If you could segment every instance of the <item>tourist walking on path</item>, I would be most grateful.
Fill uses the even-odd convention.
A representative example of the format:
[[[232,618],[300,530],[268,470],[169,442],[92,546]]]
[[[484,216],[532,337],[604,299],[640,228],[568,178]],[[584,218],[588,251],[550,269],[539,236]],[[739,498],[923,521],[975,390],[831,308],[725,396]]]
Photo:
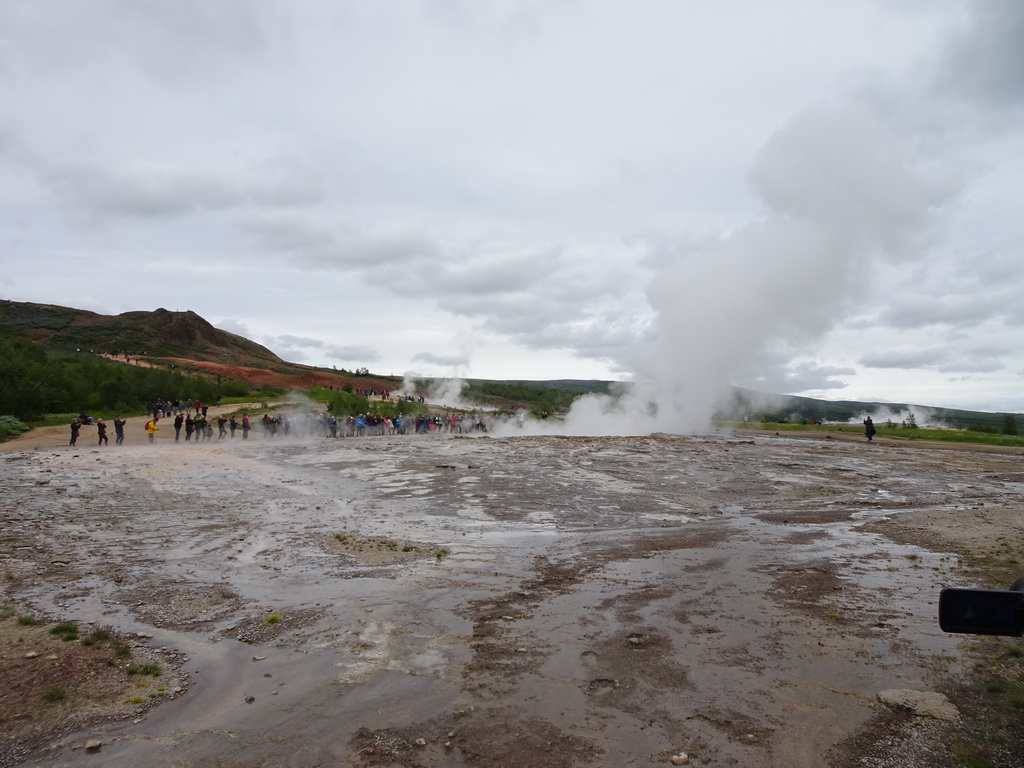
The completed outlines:
[[[120,415],[116,415],[114,421],[115,433],[116,437],[115,442],[118,445],[123,444],[124,438],[124,428],[126,423],[126,419],[122,419]]]
[[[98,419],[96,423],[98,438],[98,445],[109,445],[109,441],[107,435],[107,429],[106,425],[102,419]]]

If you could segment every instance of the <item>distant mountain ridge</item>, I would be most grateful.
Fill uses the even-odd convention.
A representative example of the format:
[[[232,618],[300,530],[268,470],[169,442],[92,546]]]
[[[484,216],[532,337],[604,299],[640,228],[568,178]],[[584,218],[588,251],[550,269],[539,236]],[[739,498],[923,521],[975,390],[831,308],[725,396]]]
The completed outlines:
[[[161,308],[151,311],[132,311],[110,316],[89,311],[53,305],[0,300],[0,337],[23,336],[54,350],[88,350],[98,353],[145,355],[160,357],[176,357],[258,367],[277,367],[289,365],[266,347],[236,334],[215,327],[193,311],[174,312]]]

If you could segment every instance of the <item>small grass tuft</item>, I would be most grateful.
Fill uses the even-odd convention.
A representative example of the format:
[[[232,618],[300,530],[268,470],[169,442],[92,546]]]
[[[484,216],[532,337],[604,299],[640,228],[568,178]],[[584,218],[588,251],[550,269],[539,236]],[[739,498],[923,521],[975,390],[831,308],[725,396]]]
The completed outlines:
[[[281,614],[275,611],[270,613],[262,624],[269,625],[274,624],[280,622],[282,618]]]
[[[57,624],[49,630],[50,634],[57,636],[64,641],[73,641],[78,639],[79,635],[78,625],[74,622],[66,621]]]
[[[42,692],[42,697],[46,702],[53,703],[65,700],[67,697],[67,691],[63,687],[57,686],[50,686]]]
[[[155,663],[145,663],[138,665],[131,665],[126,668],[127,675],[142,675],[157,676],[161,674],[161,669],[159,665]]]

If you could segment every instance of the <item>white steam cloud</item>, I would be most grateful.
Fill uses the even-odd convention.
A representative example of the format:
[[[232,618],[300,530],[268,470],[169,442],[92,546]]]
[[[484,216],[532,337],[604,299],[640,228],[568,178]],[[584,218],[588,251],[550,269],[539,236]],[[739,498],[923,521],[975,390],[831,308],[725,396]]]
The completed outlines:
[[[576,401],[563,427],[576,434],[645,434],[653,432],[693,433],[707,429],[713,413],[733,385],[752,381],[772,364],[816,343],[843,318],[869,284],[868,278],[878,260],[907,261],[924,257],[937,220],[936,214],[963,186],[955,157],[946,156],[942,137],[951,115],[959,113],[933,96],[908,87],[903,94],[881,87],[861,89],[840,100],[815,104],[801,111],[764,143],[749,173],[749,181],[763,208],[760,218],[699,248],[677,255],[655,275],[647,294],[656,315],[656,336],[650,347],[639,351],[634,362],[635,382],[621,398],[587,397]]]

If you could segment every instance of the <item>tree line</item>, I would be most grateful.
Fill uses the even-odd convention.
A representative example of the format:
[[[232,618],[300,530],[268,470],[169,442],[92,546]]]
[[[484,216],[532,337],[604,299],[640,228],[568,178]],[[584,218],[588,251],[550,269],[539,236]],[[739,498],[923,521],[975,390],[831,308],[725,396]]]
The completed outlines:
[[[245,384],[233,380],[159,367],[133,366],[88,354],[50,351],[24,338],[0,339],[0,415],[10,415],[27,422],[39,420],[48,414],[122,410],[130,412],[143,410],[149,402],[158,399],[174,401],[189,399],[212,402],[220,396],[245,396],[250,390]]]

